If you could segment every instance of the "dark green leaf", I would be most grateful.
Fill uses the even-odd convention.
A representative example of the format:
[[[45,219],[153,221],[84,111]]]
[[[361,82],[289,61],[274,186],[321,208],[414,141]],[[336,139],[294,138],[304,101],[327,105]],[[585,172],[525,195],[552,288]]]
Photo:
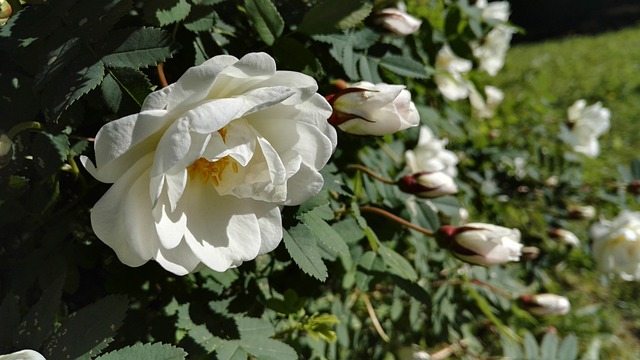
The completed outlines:
[[[448,10],[445,19],[445,35],[449,38],[454,37],[458,35],[458,29],[461,19],[461,14],[460,9],[456,6],[451,6]]]
[[[62,293],[62,287],[64,283],[64,277],[60,276],[45,290],[39,300],[29,311],[24,317],[20,323],[19,327],[13,332],[13,342],[18,349],[39,349],[44,341],[50,334],[54,328],[57,313]]]
[[[213,7],[208,6],[204,6],[194,5],[191,10],[188,17],[184,20],[184,26],[189,30],[195,32],[202,32],[206,31],[211,30],[218,19],[217,13]]]
[[[133,359],[140,360],[180,360],[186,358],[187,354],[183,349],[168,344],[156,343],[139,344],[139,343],[134,345],[116,350],[95,358],[95,360],[129,360]]]
[[[279,38],[283,31],[284,27],[284,22],[277,9],[271,0],[245,0],[245,5],[249,18],[262,41],[269,45],[271,45]]]
[[[107,70],[109,74],[115,82],[119,85],[119,89],[122,93],[122,95],[132,99],[140,108],[151,91],[151,83],[145,74],[139,70],[128,68],[115,68]]]
[[[165,26],[169,24],[176,23],[183,20],[188,16],[192,6],[185,0],[155,0],[153,1],[145,1],[143,10],[145,19],[151,24],[161,26]]]
[[[55,135],[43,132],[35,134],[32,146],[32,154],[37,170],[44,176],[46,176],[57,172],[66,161],[69,154],[69,142],[66,134],[61,134]]]
[[[274,56],[277,58],[278,66],[287,69],[301,72],[313,77],[318,78],[324,75],[322,65],[317,56],[306,46],[297,40],[289,37],[279,38],[273,48]]]
[[[122,91],[118,83],[116,82],[111,74],[107,74],[100,85],[100,89],[102,93],[102,98],[110,111],[114,113],[118,112],[121,104],[122,98]]]
[[[136,69],[141,67],[152,66],[164,61],[171,56],[174,51],[173,44],[170,34],[161,29],[149,28],[139,28],[135,29],[126,29],[114,32],[108,39],[102,52],[106,54],[101,60],[106,66],[115,67],[127,67]]]
[[[116,334],[116,330],[122,325],[128,306],[128,301],[125,296],[117,295],[111,295],[70,315],[52,337],[48,339],[43,348],[45,357],[53,359],[76,358],[84,355],[89,358],[96,356],[112,339]]]
[[[349,249],[347,245],[340,235],[328,224],[320,217],[313,212],[309,212],[302,215],[303,222],[309,227],[316,237],[316,239],[335,252],[343,256],[350,257]]]
[[[322,281],[324,281],[328,275],[326,266],[322,260],[315,237],[309,228],[303,224],[299,224],[284,232],[284,240],[285,246],[292,258],[300,268],[306,273]]]
[[[298,30],[309,35],[318,34],[330,33],[340,29],[342,30],[347,29],[356,25],[363,21],[370,13],[372,9],[372,5],[367,1],[361,0],[353,0],[349,1],[339,0],[325,0],[312,8],[306,13]]]
[[[378,248],[378,252],[384,262],[389,268],[391,272],[405,279],[412,281],[415,281],[419,278],[412,266],[404,257],[393,250],[385,246],[381,246]]]
[[[413,59],[408,57],[396,55],[385,55],[380,61],[380,66],[384,67],[393,72],[397,74],[402,76],[406,76],[412,78],[416,78],[423,79],[428,78],[428,75],[424,65]]]

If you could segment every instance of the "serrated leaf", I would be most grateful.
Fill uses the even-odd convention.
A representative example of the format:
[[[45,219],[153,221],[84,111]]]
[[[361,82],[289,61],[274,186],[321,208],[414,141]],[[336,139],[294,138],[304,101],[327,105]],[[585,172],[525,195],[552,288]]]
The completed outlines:
[[[399,75],[413,78],[424,79],[428,78],[428,74],[423,64],[409,57],[388,54],[381,59],[379,65]]]
[[[180,360],[186,358],[187,354],[183,349],[171,345],[159,343],[149,343],[145,344],[137,344],[119,349],[97,357],[95,360],[128,360],[132,359],[141,360]]]
[[[560,345],[558,352],[558,359],[569,360],[575,360],[578,356],[578,341],[575,335],[571,334],[563,339]]]
[[[309,212],[302,215],[303,222],[309,227],[316,237],[316,239],[335,252],[343,256],[350,257],[349,249],[347,245],[340,235],[328,224],[320,217],[313,212]]]
[[[214,8],[209,6],[204,6],[194,5],[191,10],[188,17],[184,20],[184,27],[193,32],[202,32],[207,31],[213,28],[218,18],[217,14]]]
[[[66,134],[59,134],[55,135],[43,132],[35,134],[31,148],[32,154],[37,171],[45,177],[58,171],[63,164],[65,163],[70,151],[68,138]]]
[[[284,232],[284,240],[285,246],[293,260],[305,273],[318,279],[323,281],[328,277],[327,269],[320,256],[316,240],[310,229],[305,224],[299,224]]]
[[[378,72],[378,61],[370,57],[361,55],[358,61],[359,66],[358,67],[359,72],[362,80],[371,82],[372,83],[378,83],[383,82]]]
[[[416,201],[417,209],[416,219],[419,225],[423,227],[432,231],[436,231],[440,226],[440,221],[437,214],[426,201],[419,199]]]
[[[385,246],[380,246],[377,250],[385,264],[389,267],[390,271],[399,276],[410,281],[415,281],[419,278],[413,267],[404,257],[393,250]]]
[[[284,28],[284,22],[275,5],[269,0],[245,0],[244,3],[250,20],[261,39],[268,45],[273,45],[276,39],[278,39],[282,33]]]
[[[133,29],[125,29],[117,31],[111,34],[106,43],[103,51],[106,55],[102,57],[102,62],[109,67],[127,67],[137,69],[143,67],[152,66],[164,61],[171,56],[174,50],[172,46],[173,42],[170,35],[164,30],[152,28],[137,28]]]
[[[371,12],[372,6],[368,1],[362,0],[352,0],[348,1],[340,0],[326,0],[318,4],[309,10],[305,15],[298,30],[309,35],[329,33],[339,30],[347,29],[361,23]]]
[[[156,0],[154,1],[145,1],[143,10],[145,19],[149,22],[154,25],[164,26],[184,20],[189,14],[192,6],[185,0]]]
[[[106,346],[116,334],[117,329],[122,325],[128,306],[127,296],[117,295],[111,295],[70,315],[57,330],[55,334],[45,342],[43,355],[47,358],[55,359],[72,358],[77,358],[83,355],[89,358],[96,356]]]
[[[139,70],[128,68],[115,68],[108,70],[109,74],[119,87],[120,92],[124,95],[125,94],[134,101],[137,105],[141,107],[149,93],[151,92],[151,84],[146,75]]]
[[[102,98],[110,111],[116,113],[120,107],[122,99],[122,92],[120,87],[111,74],[107,74],[100,85],[100,89],[102,93]]]
[[[29,311],[24,317],[13,334],[13,342],[16,348],[23,349],[39,349],[46,338],[53,331],[56,317],[62,293],[62,287],[64,283],[64,277],[60,276],[45,290],[39,300]]]
[[[268,338],[257,338],[244,341],[240,340],[242,348],[259,359],[270,360],[294,360],[298,359],[298,356],[294,349],[288,345],[280,341]]]
[[[557,352],[558,348],[559,340],[557,335],[550,332],[547,332],[544,336],[541,343],[540,350],[541,354],[540,354],[542,358],[547,359],[557,359]]]

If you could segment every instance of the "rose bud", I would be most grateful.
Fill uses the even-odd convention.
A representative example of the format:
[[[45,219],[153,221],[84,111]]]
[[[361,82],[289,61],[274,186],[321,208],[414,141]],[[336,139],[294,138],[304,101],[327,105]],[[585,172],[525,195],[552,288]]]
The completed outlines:
[[[374,15],[374,23],[381,25],[387,30],[392,33],[399,36],[406,36],[414,33],[419,30],[422,23],[423,22],[407,13],[402,9],[388,8],[380,11]]]
[[[633,180],[628,184],[627,189],[631,194],[638,195],[640,194],[640,180]]]
[[[555,228],[551,228],[548,233],[551,238],[558,240],[563,243],[568,245],[575,246],[579,246],[580,242],[579,238],[573,233],[565,229]]]
[[[6,23],[9,19],[12,13],[12,9],[11,5],[8,1],[4,0],[0,0],[0,27],[6,24]]]
[[[6,166],[11,160],[13,153],[13,144],[10,138],[6,134],[2,134],[0,137],[0,168]]]
[[[587,205],[571,205],[567,208],[569,215],[568,213],[569,218],[573,219],[584,220],[588,220],[593,219],[596,215],[596,210],[593,206]]]
[[[457,193],[458,189],[452,177],[443,172],[420,172],[411,175],[403,176],[397,183],[399,188],[404,192],[409,193],[421,198],[425,198],[429,199]]]
[[[570,301],[565,297],[553,294],[541,294],[533,295],[527,294],[521,296],[519,300],[522,308],[526,310],[533,315],[537,316],[560,315],[567,314],[570,310]]]
[[[407,128],[417,126],[420,120],[418,112],[411,98],[410,92],[401,85],[391,85],[382,83],[374,84],[364,81],[353,84],[349,87],[326,97],[333,109],[329,122],[343,131],[356,135],[367,135],[380,136],[394,133]]]
[[[520,233],[518,229],[512,229],[491,224],[477,223],[470,223],[460,227],[450,226],[443,226],[436,232],[435,236],[439,245],[447,249],[455,256],[460,259],[469,263],[485,266],[506,263],[512,261],[519,261],[522,254],[522,250],[523,246],[520,242]]]

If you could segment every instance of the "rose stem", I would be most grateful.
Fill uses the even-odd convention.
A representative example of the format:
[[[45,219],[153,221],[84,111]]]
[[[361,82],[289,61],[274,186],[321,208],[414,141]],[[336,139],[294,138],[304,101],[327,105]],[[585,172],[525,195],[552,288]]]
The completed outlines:
[[[374,309],[371,303],[367,294],[365,293],[361,293],[361,297],[365,303],[368,313],[377,332],[380,336],[385,342],[390,342],[390,338],[384,331],[381,326]]]
[[[383,177],[376,173],[372,170],[362,165],[356,164],[352,164],[347,166],[347,169],[353,169],[362,171],[366,173],[372,177],[384,183],[394,185],[397,183],[393,180],[389,179]]]
[[[168,83],[165,76],[163,66],[164,68],[164,63],[158,63],[157,67],[158,77],[159,75],[159,80],[163,88],[168,86]]]
[[[380,208],[368,206],[359,206],[360,211],[376,213],[380,215],[384,216],[405,226],[422,233],[430,236],[434,236],[434,232],[428,229],[422,227],[418,225],[414,224],[391,213],[387,211]]]

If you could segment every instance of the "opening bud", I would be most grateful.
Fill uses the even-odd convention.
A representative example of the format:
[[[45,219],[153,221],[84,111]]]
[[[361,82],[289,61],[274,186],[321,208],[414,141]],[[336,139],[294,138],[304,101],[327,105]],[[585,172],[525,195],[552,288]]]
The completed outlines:
[[[544,293],[546,294],[538,294],[534,295],[528,294],[523,295],[519,298],[520,306],[535,316],[565,315],[570,311],[570,301],[565,297],[553,294]]]
[[[430,199],[448,195],[456,194],[458,191],[457,185],[451,176],[443,172],[420,172],[410,175],[404,176],[398,180],[397,184],[401,191],[412,194],[418,197]]]

